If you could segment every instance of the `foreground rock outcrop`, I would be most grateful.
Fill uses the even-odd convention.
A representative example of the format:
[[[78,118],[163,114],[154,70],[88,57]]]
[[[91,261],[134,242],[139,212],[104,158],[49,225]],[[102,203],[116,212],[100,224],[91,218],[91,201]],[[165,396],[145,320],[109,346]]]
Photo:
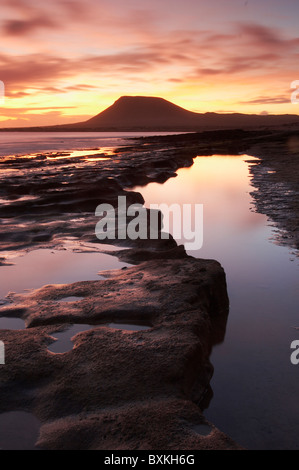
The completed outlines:
[[[224,337],[228,308],[225,275],[221,266],[215,261],[199,260],[187,256],[183,258],[147,261],[131,267],[108,273],[105,280],[81,282],[69,285],[50,285],[24,295],[10,296],[10,304],[1,308],[1,316],[24,318],[27,329],[14,331],[4,330],[0,334],[6,346],[6,365],[1,367],[0,412],[19,409],[33,413],[42,423],[37,446],[42,449],[223,449],[238,449],[237,445],[204,419],[201,410],[201,402],[208,391],[213,369],[209,359],[212,346]],[[78,334],[73,338],[74,346],[70,351],[57,354],[48,350],[57,332],[67,329],[70,324],[91,324],[91,329]],[[131,331],[117,328],[116,323],[149,326],[145,331]]]

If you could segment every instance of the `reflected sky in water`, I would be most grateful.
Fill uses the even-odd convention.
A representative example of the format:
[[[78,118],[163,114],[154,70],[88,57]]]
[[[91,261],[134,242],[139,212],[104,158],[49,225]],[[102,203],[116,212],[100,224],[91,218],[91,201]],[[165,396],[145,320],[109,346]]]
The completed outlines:
[[[37,249],[8,260],[13,264],[10,266],[0,266],[0,275],[1,279],[0,288],[0,298],[4,298],[10,291],[20,293],[27,289],[35,289],[47,284],[63,284],[89,280],[95,280],[104,279],[98,275],[99,271],[114,269],[119,269],[130,265],[119,261],[117,257],[108,255],[100,252],[76,252],[69,250]]]
[[[268,449],[293,448],[298,449],[299,417],[298,397],[299,393],[298,369],[290,363],[290,343],[299,338],[298,333],[293,327],[299,323],[298,312],[299,299],[298,284],[298,263],[288,248],[275,245],[270,240],[273,236],[273,229],[264,215],[255,213],[252,199],[249,193],[254,190],[250,185],[249,166],[246,162],[251,156],[228,156],[198,157],[191,168],[178,170],[176,178],[172,178],[162,185],[154,183],[139,189],[148,205],[156,203],[204,204],[203,246],[200,250],[188,252],[192,256],[218,260],[225,269],[230,300],[230,312],[224,344],[215,347],[211,358],[215,371],[211,384],[215,395],[205,413],[208,419],[247,448]]]

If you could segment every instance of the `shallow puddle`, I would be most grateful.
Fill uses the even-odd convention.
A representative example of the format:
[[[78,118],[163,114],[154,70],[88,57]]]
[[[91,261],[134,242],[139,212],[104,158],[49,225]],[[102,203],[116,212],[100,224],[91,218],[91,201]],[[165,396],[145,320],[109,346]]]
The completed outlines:
[[[114,329],[118,329],[128,331],[143,331],[151,329],[151,327],[149,326],[133,324],[127,324],[113,323],[109,323],[107,326],[110,328]]]
[[[94,326],[85,324],[75,324],[70,327],[62,331],[58,332],[51,333],[51,336],[57,340],[51,344],[48,348],[49,351],[55,353],[63,353],[68,352],[73,349],[74,345],[71,339],[77,334],[84,331],[94,328]]]
[[[0,450],[36,450],[35,444],[37,441],[41,424],[37,418],[30,413],[22,411],[12,411],[0,414]]]
[[[20,319],[21,318],[5,317],[0,317],[0,330],[21,330],[26,328],[24,320]]]
[[[73,349],[74,345],[71,339],[77,334],[81,332],[96,328],[100,328],[102,327],[126,331],[131,332],[140,331],[144,331],[152,328],[149,326],[133,324],[110,323],[108,324],[97,325],[79,324],[75,324],[66,329],[62,331],[51,333],[51,335],[56,341],[51,344],[48,348],[49,351],[55,353],[63,353],[71,351]]]
[[[114,256],[99,252],[78,252],[71,249],[60,250],[42,249],[37,249],[14,258],[10,257],[8,261],[15,264],[0,266],[0,300],[4,298],[10,292],[14,292],[21,293],[25,290],[39,288],[48,284],[67,284],[82,281],[103,279],[103,276],[98,275],[99,271],[118,269],[129,266],[129,264],[121,262]],[[102,249],[107,249],[104,244]]]
[[[58,300],[54,300],[57,302],[74,302],[79,301],[84,299],[84,297],[74,296],[70,296],[68,297],[62,298]]]
[[[66,152],[59,152],[56,154],[47,154],[47,159],[50,160],[56,160],[78,158],[85,158],[89,161],[101,161],[109,159],[108,155],[112,155],[113,151],[109,148],[100,148],[102,149],[94,150],[86,150]]]

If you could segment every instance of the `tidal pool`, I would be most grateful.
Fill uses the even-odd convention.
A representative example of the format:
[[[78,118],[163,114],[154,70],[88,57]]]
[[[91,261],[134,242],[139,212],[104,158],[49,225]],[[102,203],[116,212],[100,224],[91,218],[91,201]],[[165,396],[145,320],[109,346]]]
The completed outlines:
[[[248,449],[299,449],[298,435],[299,431],[299,382],[298,378],[299,366],[292,365],[290,359],[291,352],[290,347],[292,341],[299,340],[299,334],[294,328],[299,323],[298,312],[299,299],[298,282],[299,276],[298,261],[288,248],[273,243],[273,228],[266,216],[254,212],[254,204],[250,193],[255,189],[250,185],[249,160],[255,160],[247,155],[233,156],[216,156],[196,157],[193,167],[178,170],[176,177],[163,184],[152,183],[144,187],[133,188],[143,195],[147,208],[152,204],[203,204],[203,243],[200,249],[187,251],[191,255],[199,258],[216,259],[221,263],[226,273],[230,303],[230,311],[224,343],[213,348],[211,361],[215,368],[214,376],[211,383],[214,395],[204,413],[207,419]],[[182,236],[177,239],[178,243],[186,243],[182,229]],[[171,234],[176,231],[173,223]]]
[[[0,450],[37,450],[35,445],[38,438],[41,425],[40,421],[31,413],[23,411],[11,411],[0,414]]]
[[[71,340],[75,335],[81,332],[86,331],[94,327],[86,324],[76,324],[70,326],[62,331],[51,333],[51,335],[55,340],[48,348],[48,350],[54,353],[64,353],[69,351],[73,349],[74,344]]]
[[[0,299],[4,299],[9,292],[14,292],[21,293],[29,289],[36,289],[48,284],[66,284],[88,280],[98,280],[104,277],[97,275],[99,271],[118,269],[129,266],[127,263],[120,262],[117,257],[98,252],[78,252],[71,250],[37,249],[9,259],[9,262],[14,264],[7,266],[0,266]]]
[[[25,329],[26,326],[24,320],[23,320],[20,318],[11,317],[7,317],[3,316],[4,317],[0,317],[0,330],[4,329],[11,330],[16,330]]]
[[[108,323],[110,324],[100,324],[96,325],[82,324],[76,324],[72,325],[61,331],[55,332],[50,335],[56,340],[48,347],[48,351],[55,353],[64,353],[69,351],[73,349],[74,345],[72,339],[76,335],[81,332],[91,330],[89,329],[104,327],[113,329],[117,329],[129,332],[141,331],[150,329],[152,327],[142,325],[134,324]]]

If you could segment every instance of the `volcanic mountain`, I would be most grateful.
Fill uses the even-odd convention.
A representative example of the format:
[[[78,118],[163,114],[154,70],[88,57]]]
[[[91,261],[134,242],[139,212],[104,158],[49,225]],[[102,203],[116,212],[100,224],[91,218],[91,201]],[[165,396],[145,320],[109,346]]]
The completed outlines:
[[[198,125],[201,115],[186,110],[164,99],[156,97],[134,96],[123,96],[117,100],[114,104],[93,118],[85,122],[86,127],[98,128],[101,127],[130,128],[134,129],[139,128],[174,128],[185,126],[191,126]]]
[[[295,115],[257,115],[235,114],[199,113],[191,112],[168,101],[162,98],[157,97],[135,96],[123,96],[116,101],[113,105],[89,120],[75,125],[84,128],[88,128],[92,130],[110,130],[133,131],[142,130],[155,131],[159,130],[164,131],[197,131],[207,129],[219,129],[242,127],[279,126],[292,123],[299,123],[299,116]]]
[[[97,115],[86,121],[72,124],[52,126],[47,126],[30,128],[4,129],[8,131],[15,130],[46,131],[178,131],[182,132],[187,131],[198,131],[216,129],[249,128],[272,127],[280,127],[286,125],[299,125],[299,115],[263,115],[200,113],[191,112],[168,101],[162,98],[157,97],[137,96],[122,96],[112,105]]]

